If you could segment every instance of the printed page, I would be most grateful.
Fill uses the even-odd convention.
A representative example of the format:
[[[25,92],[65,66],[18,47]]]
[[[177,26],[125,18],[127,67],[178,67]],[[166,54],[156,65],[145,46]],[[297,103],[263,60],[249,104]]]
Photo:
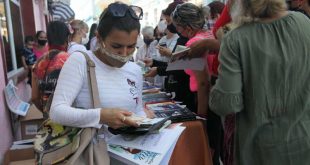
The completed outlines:
[[[168,66],[166,70],[166,71],[179,70],[183,70],[188,69],[202,71],[204,69],[205,65],[204,59],[202,58],[193,58],[191,59],[182,59],[169,63],[168,62]]]
[[[110,152],[110,156],[114,158],[119,161],[123,162],[123,163],[127,164],[150,165],[156,165],[160,164],[160,163],[163,158],[163,154],[156,153],[148,151],[138,149],[127,147],[125,147],[117,145],[113,145],[109,144],[108,147],[108,151]]]

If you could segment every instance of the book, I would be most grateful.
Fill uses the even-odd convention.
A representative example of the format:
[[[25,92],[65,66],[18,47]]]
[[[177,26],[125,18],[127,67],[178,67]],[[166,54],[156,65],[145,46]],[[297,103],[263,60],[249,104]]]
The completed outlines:
[[[173,102],[173,100],[168,97],[163,97],[165,98],[149,98],[142,100],[143,104],[144,105],[148,104],[152,104],[166,102]]]
[[[178,60],[187,55],[187,54],[190,49],[191,48],[185,47],[187,46],[178,45],[177,46],[174,53],[173,52],[170,60],[170,62],[172,62]]]
[[[168,164],[178,139],[186,127],[178,126],[177,127],[167,128],[161,132],[157,134],[149,134],[147,135],[134,137],[130,136],[126,136],[118,135],[114,136],[107,140],[108,146],[108,150],[111,157],[123,163],[128,164],[159,165],[157,164],[164,165]],[[118,164],[112,159],[112,163]]]
[[[108,129],[111,133],[117,135],[117,134],[134,135],[141,135],[153,133],[157,133],[164,127],[166,127],[172,122],[168,120],[169,118],[167,117],[165,118],[155,118],[151,119],[149,118],[145,118],[141,120],[136,121],[139,125],[139,127],[123,127],[115,129],[110,127]]]
[[[142,100],[152,98],[166,98],[170,96],[166,93],[164,92],[160,92],[158,93],[150,93],[142,95]]]
[[[111,157],[114,158],[119,161],[126,164],[134,165],[138,164],[139,165],[158,165],[163,158],[163,154],[161,154],[149,151],[133,148],[117,145],[108,144],[108,150],[110,154]],[[111,164],[116,163],[114,164],[119,164],[112,159],[111,162]]]
[[[195,114],[189,110],[186,106],[182,106],[178,104],[176,104],[172,102],[164,102],[162,103],[148,104],[147,103],[146,108],[153,111],[156,117],[161,118],[165,117],[169,117],[169,121],[170,120],[173,122],[171,123],[186,121],[196,120],[196,114]]]

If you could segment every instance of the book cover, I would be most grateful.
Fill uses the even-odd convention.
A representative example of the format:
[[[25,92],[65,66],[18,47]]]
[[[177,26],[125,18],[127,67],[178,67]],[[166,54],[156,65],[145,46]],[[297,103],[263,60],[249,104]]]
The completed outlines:
[[[161,102],[163,103],[147,104],[146,107],[147,109],[155,111],[173,110],[179,110],[183,108],[179,105],[172,102]]]
[[[123,163],[130,164],[149,165],[156,165],[160,164],[160,163],[163,158],[163,154],[156,153],[154,152],[137,149],[123,146],[109,144],[108,147],[108,151],[113,154],[111,156],[118,160],[122,161]]]
[[[142,136],[134,136],[136,137],[129,136],[125,136],[117,135],[112,137],[107,141],[108,145],[108,152],[112,153],[112,157],[126,164],[146,164],[150,165],[157,164],[155,165],[164,164],[162,165],[168,164],[169,161],[178,139],[184,130],[186,128],[178,125],[174,127],[170,127],[156,134],[150,134]]]
[[[178,104],[176,104],[172,102],[163,102],[165,103],[148,104],[146,105],[147,109],[152,110],[154,113],[156,117],[161,118],[169,117],[169,118],[173,123],[178,122],[187,121],[196,120],[196,115],[187,108]]]

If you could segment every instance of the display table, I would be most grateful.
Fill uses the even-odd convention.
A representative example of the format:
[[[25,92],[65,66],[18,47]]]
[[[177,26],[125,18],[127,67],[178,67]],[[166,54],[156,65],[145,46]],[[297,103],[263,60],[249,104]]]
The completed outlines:
[[[177,143],[174,149],[173,153],[169,162],[169,165],[187,165],[191,164],[196,165],[212,165],[212,159],[209,147],[208,140],[208,139],[204,125],[204,121],[198,121],[200,120],[196,121],[193,121],[183,122],[183,126],[187,127],[186,128],[179,138]]]

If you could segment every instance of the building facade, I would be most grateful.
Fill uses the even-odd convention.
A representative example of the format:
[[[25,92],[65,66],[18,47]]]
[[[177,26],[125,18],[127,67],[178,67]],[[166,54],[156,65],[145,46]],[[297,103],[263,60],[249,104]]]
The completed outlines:
[[[0,98],[0,130],[1,134],[0,147],[0,165],[3,160],[4,155],[11,145],[13,140],[18,138],[12,128],[10,117],[10,112],[6,104],[3,90],[10,79],[13,81],[17,87],[17,93],[20,98],[25,101],[30,101],[30,93],[29,86],[27,86],[25,79],[27,74],[23,67],[22,67],[20,50],[24,45],[24,38],[28,35],[35,35],[36,31],[42,30],[46,32],[46,26],[49,19],[47,7],[47,0],[2,0],[0,3],[0,70],[0,89],[1,93]]]

